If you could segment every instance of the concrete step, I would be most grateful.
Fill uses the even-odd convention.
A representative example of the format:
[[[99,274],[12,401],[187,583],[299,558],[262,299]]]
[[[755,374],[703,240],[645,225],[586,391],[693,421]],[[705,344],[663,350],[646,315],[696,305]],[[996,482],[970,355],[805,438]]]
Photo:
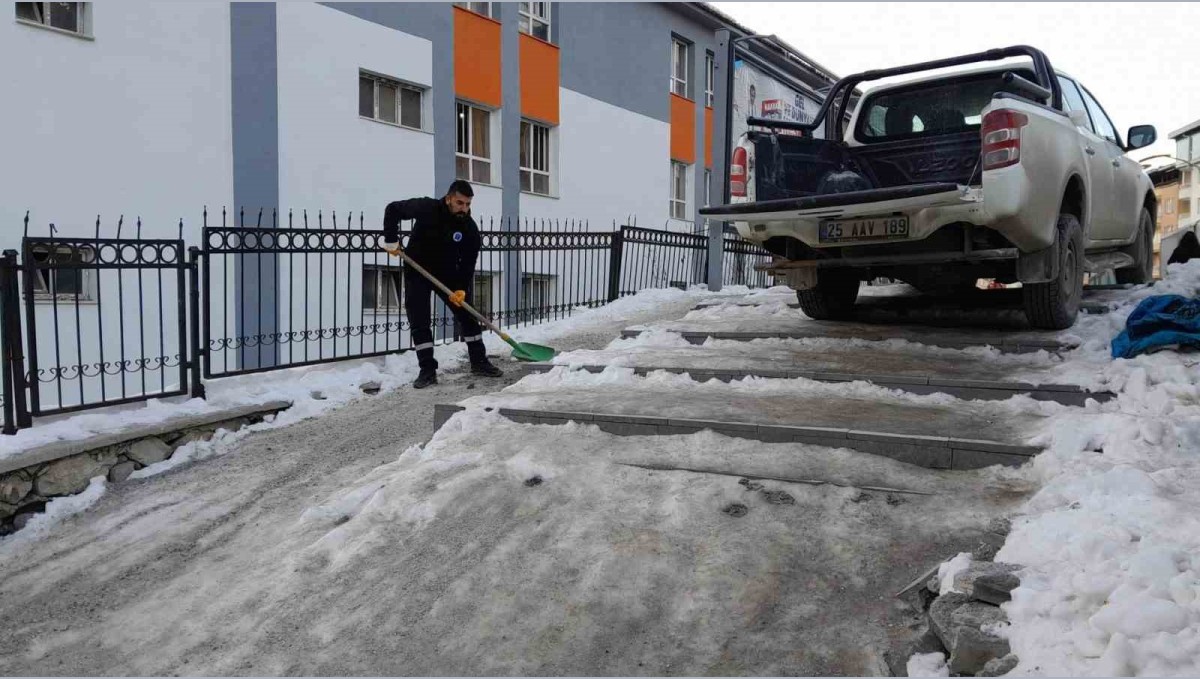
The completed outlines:
[[[922,301],[902,299],[893,307],[886,298],[860,300],[855,320],[882,322],[894,322],[900,318],[915,321],[920,320],[922,316],[941,315],[949,326],[955,319],[948,315],[994,310],[1004,312],[1010,311],[1023,315],[1023,309],[1014,307],[1006,309],[1004,304],[997,302],[994,306],[980,307],[968,307],[962,303],[942,302],[935,300]],[[790,308],[799,309],[799,304],[788,299],[748,300],[739,299],[731,301],[709,301],[698,304],[692,309],[701,310],[725,303],[737,306],[761,306],[774,303],[785,304]],[[1080,312],[1093,315],[1106,314],[1112,311],[1113,303],[1100,299],[1088,299],[1086,294],[1080,305]],[[993,313],[992,317],[984,320],[1017,327],[1023,327],[1028,324],[1017,318],[999,318]],[[979,319],[966,319],[974,325],[987,324]]]
[[[701,344],[710,338],[735,340],[824,338],[878,341],[900,339],[928,346],[957,349],[986,346],[1010,353],[1030,353],[1040,351],[1056,353],[1068,351],[1079,345],[1079,338],[1034,331],[998,331],[994,329],[964,328],[941,328],[911,325],[883,325],[852,322],[812,321],[796,310],[794,318],[781,314],[753,318],[719,318],[719,313],[729,309],[720,307],[691,313],[682,319],[629,327],[622,332],[622,337],[629,338],[650,330],[662,330],[679,334],[694,344]],[[710,316],[700,318],[694,314],[706,314]]]
[[[710,429],[732,436],[770,442],[796,441],[881,455],[923,467],[946,469],[972,469],[996,464],[1021,465],[1041,451],[1014,433],[1033,433],[1042,418],[984,402],[956,402],[951,406],[924,399],[873,393],[843,393],[802,380],[782,381],[765,391],[719,383],[670,383],[660,380],[595,378],[562,374],[570,379],[557,382],[544,376],[531,376],[501,392],[474,397],[455,405],[439,405],[435,411],[435,428],[463,407],[492,408],[518,422],[559,424],[571,421],[595,424],[605,431],[620,435],[679,435]]]
[[[827,382],[864,381],[921,394],[942,392],[964,399],[1005,399],[1020,394],[1071,405],[1083,405],[1089,397],[1102,402],[1114,397],[1109,391],[1091,393],[1071,380],[1078,372],[1061,373],[1062,360],[1042,355],[997,354],[993,351],[944,349],[898,341],[871,341],[859,339],[826,338],[734,340],[707,338],[702,345],[689,343],[676,333],[655,332],[638,341],[617,341],[600,350],[577,350],[554,357],[552,364],[582,366],[596,373],[609,365],[636,368],[640,374],[653,371],[687,372],[700,381],[715,378],[727,381],[748,376],[771,378],[804,378]],[[545,372],[552,366],[540,363],[531,370]]]
[[[942,377],[935,374],[875,374],[858,371],[828,372],[800,369],[774,369],[756,366],[743,368],[693,368],[670,365],[629,365],[640,377],[659,371],[677,374],[687,374],[697,381],[715,379],[726,382],[752,377],[765,378],[801,378],[830,383],[861,381],[916,394],[929,394],[940,393],[968,400],[1003,400],[1022,394],[1037,400],[1055,402],[1071,406],[1083,406],[1089,399],[1104,402],[1116,397],[1108,391],[1090,392],[1076,385],[1031,383]],[[550,363],[533,363],[525,366],[529,372],[544,373],[560,366]],[[570,364],[593,373],[603,372],[607,365]]]

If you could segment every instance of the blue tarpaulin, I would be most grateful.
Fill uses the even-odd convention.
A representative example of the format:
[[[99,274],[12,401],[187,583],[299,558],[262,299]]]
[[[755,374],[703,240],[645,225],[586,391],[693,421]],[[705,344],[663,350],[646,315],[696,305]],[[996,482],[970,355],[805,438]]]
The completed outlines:
[[[1125,329],[1111,342],[1111,354],[1113,358],[1131,358],[1140,354],[1171,346],[1200,349],[1200,300],[1176,295],[1159,295],[1144,299],[1128,317]]]

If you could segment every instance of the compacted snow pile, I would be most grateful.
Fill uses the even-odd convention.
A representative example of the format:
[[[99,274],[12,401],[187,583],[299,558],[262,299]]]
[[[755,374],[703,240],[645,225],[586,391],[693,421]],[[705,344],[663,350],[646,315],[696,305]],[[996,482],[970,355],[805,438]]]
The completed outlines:
[[[1061,368],[1095,380],[1119,394],[1114,401],[1061,412],[1045,423],[1038,439],[1048,447],[1029,470],[1042,487],[1023,510],[997,560],[1022,564],[1021,584],[1005,608],[1012,623],[1007,633],[1020,662],[1013,674],[1073,675],[1200,676],[1200,385],[1200,354],[1165,351],[1128,360],[1109,360],[1108,345],[1140,299],[1156,294],[1196,295],[1200,289],[1200,262],[1172,266],[1166,281],[1129,291],[1119,307],[1108,315],[1082,317],[1072,332],[1086,340]]]
[[[370,646],[379,635],[409,634],[406,648],[427,644],[410,671],[479,674],[833,674],[874,675],[888,640],[882,621],[903,616],[890,598],[934,554],[953,554],[994,516],[1018,507],[1024,483],[1002,468],[961,473],[929,470],[862,453],[791,444],[772,445],[705,432],[687,436],[617,437],[585,424],[522,425],[476,407],[453,416],[431,440],[304,513],[299,529],[307,544],[296,551],[289,591],[305,591],[317,637]],[[362,603],[383,593],[390,602],[386,612]],[[763,476],[811,480],[812,484],[766,480]],[[419,620],[420,627],[405,629],[405,620]]]

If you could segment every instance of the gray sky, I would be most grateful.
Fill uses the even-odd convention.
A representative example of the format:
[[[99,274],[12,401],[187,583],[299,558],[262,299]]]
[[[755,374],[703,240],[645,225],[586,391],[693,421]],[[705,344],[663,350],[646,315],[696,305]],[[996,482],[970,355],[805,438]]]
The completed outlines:
[[[906,64],[1017,44],[1028,44],[1045,51],[1054,66],[1077,77],[1098,98],[1123,135],[1134,124],[1155,124],[1161,141],[1129,154],[1137,160],[1156,153],[1174,153],[1174,145],[1166,134],[1200,118],[1200,3],[1034,3],[968,2],[946,3],[802,2],[746,3],[717,2],[712,4],[756,32],[775,34],[839,76],[865,70]]]

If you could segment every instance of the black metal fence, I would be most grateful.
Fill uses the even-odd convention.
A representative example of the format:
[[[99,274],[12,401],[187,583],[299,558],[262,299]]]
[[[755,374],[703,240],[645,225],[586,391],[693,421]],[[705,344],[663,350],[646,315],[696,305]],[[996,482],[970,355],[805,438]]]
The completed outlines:
[[[204,396],[203,380],[403,352],[412,347],[404,304],[404,265],[380,250],[381,232],[365,228],[362,214],[289,213],[284,220],[260,212],[249,227],[242,212],[233,226],[223,210],[220,223],[211,225],[206,211],[200,246],[188,247],[179,239],[120,238],[96,238],[24,237],[21,251],[6,250],[0,258],[0,353],[2,357],[4,434],[32,425],[32,418],[178,395]],[[584,221],[506,220],[481,223],[482,245],[470,294],[474,306],[501,326],[515,327],[560,319],[648,288],[683,287],[708,281],[708,236],[623,226],[596,232]],[[727,284],[764,287],[767,278],[753,267],[771,255],[732,234],[725,234],[722,279]],[[437,342],[456,339],[453,315],[439,302],[432,323]]]

